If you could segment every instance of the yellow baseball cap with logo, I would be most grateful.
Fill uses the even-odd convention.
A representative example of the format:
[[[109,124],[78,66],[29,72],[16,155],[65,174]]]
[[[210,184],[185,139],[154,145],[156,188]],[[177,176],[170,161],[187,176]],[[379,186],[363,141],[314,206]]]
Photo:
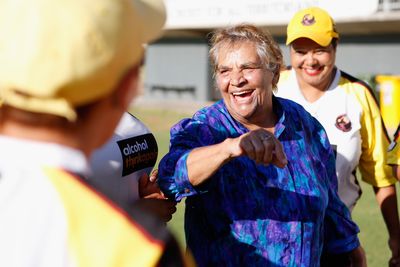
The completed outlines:
[[[325,47],[329,45],[333,38],[339,38],[339,34],[336,30],[335,23],[329,14],[324,10],[318,7],[311,7],[299,11],[295,14],[289,23],[287,29],[287,36],[286,45],[288,45],[298,38],[306,38],[310,39],[314,41],[320,45]]]
[[[4,104],[28,111],[62,116],[73,122],[76,118],[76,107],[91,103],[110,94],[122,76],[133,66],[140,62],[143,52],[143,44],[153,40],[160,36],[166,17],[163,0],[2,0],[0,4],[0,96]]]

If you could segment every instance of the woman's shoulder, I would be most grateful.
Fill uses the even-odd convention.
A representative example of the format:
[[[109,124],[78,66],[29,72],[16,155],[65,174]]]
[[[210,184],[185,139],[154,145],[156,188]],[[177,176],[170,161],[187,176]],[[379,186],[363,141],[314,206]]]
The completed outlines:
[[[280,104],[281,107],[283,111],[291,116],[292,114],[296,114],[301,115],[305,114],[305,116],[311,116],[304,108],[304,107],[296,102],[289,99],[278,97],[276,97],[276,98]]]
[[[220,119],[225,116],[226,112],[226,108],[222,100],[220,100],[208,106],[206,106],[196,111],[192,117],[192,121],[193,120],[205,123],[218,121]]]
[[[340,70],[340,80],[338,84],[338,87],[340,87],[345,90],[346,93],[358,96],[366,97],[371,98],[369,97],[376,98],[375,93],[373,89],[367,82],[355,77],[344,71]]]
[[[201,108],[195,112],[195,115],[200,114],[204,114],[215,113],[216,111],[220,111],[220,110],[225,108],[225,106],[223,100],[217,100],[217,101],[209,105],[205,106]]]
[[[307,129],[309,131],[319,130],[322,127],[318,120],[313,117],[303,106],[291,100],[283,98],[276,97],[285,115],[285,120],[290,123],[300,126],[300,124],[303,129]]]
[[[212,125],[216,123],[224,112],[224,106],[221,100],[208,106],[203,107],[198,110],[190,117],[184,118],[182,119],[171,128],[176,130],[176,129],[196,127],[196,128],[200,126],[201,125]]]

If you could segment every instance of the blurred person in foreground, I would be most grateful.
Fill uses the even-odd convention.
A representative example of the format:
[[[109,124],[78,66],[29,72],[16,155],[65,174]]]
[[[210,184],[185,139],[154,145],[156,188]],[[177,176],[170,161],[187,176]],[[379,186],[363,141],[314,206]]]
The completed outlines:
[[[291,67],[281,73],[276,95],[296,102],[303,106],[306,110],[320,122],[326,131],[333,149],[335,150],[336,170],[338,181],[338,195],[351,212],[361,195],[361,188],[356,176],[356,170],[359,168],[363,181],[371,185],[374,191],[389,233],[389,240],[392,258],[398,258],[400,245],[400,228],[395,184],[396,180],[393,176],[390,168],[386,163],[386,153],[389,143],[389,138],[383,123],[377,103],[372,90],[367,84],[337,68],[335,64],[339,34],[336,29],[335,22],[325,10],[317,7],[312,7],[298,11],[288,24],[286,44],[290,46],[290,53]]]
[[[0,112],[0,266],[184,266],[184,258],[175,240],[158,220],[135,210],[125,211],[119,208],[94,188],[83,178],[89,171],[88,159],[93,151],[109,139],[122,115],[130,103],[137,89],[139,67],[143,56],[143,43],[153,40],[160,34],[165,18],[164,7],[160,1],[102,0],[5,0],[0,2],[0,96],[3,101]]]
[[[216,85],[222,96],[221,100],[196,112],[192,118],[184,119],[171,128],[170,150],[159,164],[159,185],[166,196],[177,201],[186,197],[185,224],[186,241],[199,266],[319,266],[323,246],[333,253],[351,253],[355,266],[363,266],[358,262],[359,242],[357,235],[359,229],[352,221],[348,210],[336,194],[336,178],[333,153],[322,126],[299,105],[291,101],[275,97],[272,92],[276,86],[283,63],[280,49],[270,35],[251,25],[238,25],[213,32],[211,40],[210,58],[214,68]]]
[[[176,211],[176,202],[168,200],[160,190],[157,184],[157,169],[154,169],[158,155],[158,148],[156,140],[153,134],[145,124],[137,118],[128,112],[125,112],[117,126],[111,139],[101,147],[95,150],[90,158],[91,172],[89,178],[96,187],[122,207],[130,209],[133,206],[139,205],[157,216],[164,222],[168,222],[172,218],[172,214]]]

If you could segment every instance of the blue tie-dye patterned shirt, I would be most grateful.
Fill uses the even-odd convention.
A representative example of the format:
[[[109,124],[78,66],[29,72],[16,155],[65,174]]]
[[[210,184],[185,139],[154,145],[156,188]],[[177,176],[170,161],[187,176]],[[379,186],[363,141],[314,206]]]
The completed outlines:
[[[319,259],[323,249],[329,252],[340,253],[349,251],[359,246],[357,234],[360,230],[351,220],[349,212],[337,195],[337,180],[335,172],[335,160],[326,134],[322,126],[301,107],[292,101],[274,97],[274,111],[280,119],[275,126],[275,135],[283,145],[289,164],[283,169],[270,165],[257,164],[246,156],[239,157],[229,162],[219,169],[210,179],[198,186],[192,186],[189,181],[186,163],[188,155],[193,148],[219,143],[228,138],[235,138],[249,131],[229,114],[222,100],[197,112],[192,119],[184,119],[171,128],[170,152],[161,160],[159,167],[159,185],[167,196],[178,201],[186,196],[185,221],[185,231],[187,244],[194,255],[199,266],[319,266]]]

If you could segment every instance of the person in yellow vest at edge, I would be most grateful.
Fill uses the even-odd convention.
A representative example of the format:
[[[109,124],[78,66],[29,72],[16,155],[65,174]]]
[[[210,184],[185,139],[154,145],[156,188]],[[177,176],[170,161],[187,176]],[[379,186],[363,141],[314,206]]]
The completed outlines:
[[[393,174],[395,175],[398,180],[400,180],[400,166],[399,168],[400,162],[400,145],[398,144],[400,139],[400,122],[394,134],[393,139],[393,140],[390,145],[388,151],[388,156],[387,163],[392,166],[393,170]]]
[[[371,89],[367,84],[339,69],[335,64],[339,35],[334,21],[326,11],[318,7],[311,7],[299,11],[293,16],[287,27],[287,37],[286,44],[290,46],[290,66],[281,73],[276,95],[296,102],[301,105],[322,124],[325,129],[336,156],[336,168],[338,179],[338,193],[342,201],[352,210],[361,196],[361,189],[356,177],[356,169],[359,168],[363,181],[371,185],[374,191],[389,233],[389,242],[392,255],[391,260],[397,261],[399,257],[400,231],[395,184],[396,180],[386,162],[386,153],[389,143],[389,138],[382,120],[377,102]]]
[[[388,165],[392,167],[393,173],[395,177],[399,180],[400,180],[400,149],[398,143],[400,139],[400,122],[393,136],[393,139],[389,147],[387,157],[387,161]],[[399,257],[396,258],[391,260],[392,266],[398,266],[400,265],[400,261]],[[398,244],[393,244],[396,245]]]
[[[2,101],[0,114],[0,266],[39,266],[43,267],[78,266],[90,267],[153,266],[193,266],[192,260],[185,255],[174,238],[160,221],[139,209],[123,210],[90,184],[90,180],[84,179],[89,171],[89,158],[93,151],[104,143],[112,136],[114,129],[137,91],[138,75],[144,52],[143,44],[156,39],[160,35],[165,19],[165,9],[161,0],[5,0],[0,2],[0,97]]]

